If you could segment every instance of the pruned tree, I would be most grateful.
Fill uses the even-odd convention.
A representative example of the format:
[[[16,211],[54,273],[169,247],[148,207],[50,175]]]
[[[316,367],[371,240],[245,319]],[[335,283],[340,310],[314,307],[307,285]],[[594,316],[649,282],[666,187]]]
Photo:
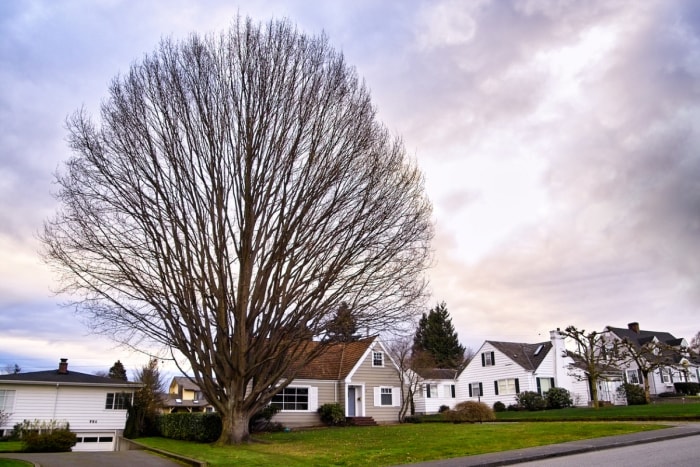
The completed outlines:
[[[354,316],[350,307],[346,302],[342,302],[335,313],[335,314],[326,327],[327,332],[326,336],[329,341],[336,342],[351,342],[356,340],[359,338],[357,334],[358,329],[357,325],[357,321]]]
[[[587,333],[584,329],[579,330],[574,326],[568,326],[561,334],[566,338],[571,339],[575,344],[576,350],[572,352],[575,365],[580,365],[580,367],[575,366],[571,368],[572,372],[570,375],[577,378],[584,379],[588,382],[594,409],[599,407],[598,387],[597,383],[599,379],[606,377],[611,370],[610,362],[618,352],[617,348],[618,344],[614,341],[608,339],[605,332],[592,331]],[[583,376],[578,373],[578,369],[583,370]]]
[[[450,368],[457,369],[463,364],[465,356],[465,348],[459,342],[458,336],[451,321],[445,302],[441,302],[428,312],[423,314],[419,321],[414,338],[413,352],[417,354],[424,352],[430,355],[436,366],[440,368]]]
[[[616,359],[621,366],[633,364],[637,367],[642,378],[646,403],[651,403],[650,384],[649,377],[654,371],[674,364],[674,349],[670,346],[656,339],[650,340],[641,344],[626,338],[617,341],[618,349]]]
[[[700,354],[700,331],[698,331],[695,336],[691,339],[689,346],[690,351],[694,352],[696,355]]]
[[[401,394],[401,404],[398,416],[398,421],[402,423],[407,415],[413,415],[415,412],[415,395],[420,387],[420,375],[413,370],[415,362],[412,350],[412,338],[403,336],[392,341],[388,349],[392,357],[398,368],[398,375],[400,380]]]
[[[117,360],[114,364],[109,370],[107,375],[109,378],[116,379],[124,381],[128,381],[128,376],[126,370],[120,360]]]
[[[12,365],[8,364],[2,369],[2,373],[0,373],[1,374],[18,374],[21,372],[21,368],[17,363],[12,364]]]
[[[112,82],[97,125],[81,110],[67,120],[73,156],[57,176],[59,213],[46,223],[42,236],[47,261],[60,271],[63,286],[96,330],[138,347],[158,343],[171,350],[176,361],[183,356],[203,394],[222,416],[223,428],[219,443],[237,443],[249,440],[248,419],[291,381],[296,371],[323,351],[323,345],[309,346],[311,338],[323,335],[338,303],[347,299],[360,328],[387,330],[414,317],[423,302],[432,228],[422,175],[407,158],[403,144],[378,121],[367,89],[325,38],[302,35],[286,20],[261,25],[238,17],[226,33],[204,37],[192,35],[184,41],[162,40],[160,47]]]

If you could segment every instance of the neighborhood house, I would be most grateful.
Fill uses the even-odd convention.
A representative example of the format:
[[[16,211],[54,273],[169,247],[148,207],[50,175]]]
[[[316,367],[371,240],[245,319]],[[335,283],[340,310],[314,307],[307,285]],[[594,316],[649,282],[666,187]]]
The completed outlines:
[[[81,451],[116,450],[118,446],[118,439],[122,435],[127,416],[127,406],[133,399],[133,393],[142,385],[68,370],[68,359],[61,359],[57,370],[0,375],[0,410],[11,415],[8,420],[0,428],[0,435],[9,434],[15,424],[28,420],[67,422],[72,432],[76,433],[77,443],[72,450]]]

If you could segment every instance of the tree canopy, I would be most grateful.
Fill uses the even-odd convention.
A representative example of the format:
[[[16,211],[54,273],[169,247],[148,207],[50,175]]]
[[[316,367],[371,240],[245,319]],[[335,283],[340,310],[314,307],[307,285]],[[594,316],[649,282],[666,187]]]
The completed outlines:
[[[335,342],[350,342],[358,339],[357,330],[358,332],[357,322],[349,306],[346,302],[342,302],[327,327],[327,340]]]
[[[423,313],[419,321],[414,338],[413,348],[414,358],[418,359],[418,354],[424,353],[428,355],[434,366],[441,368],[458,368],[463,364],[465,356],[465,347],[461,345],[448,312],[445,302],[441,302],[427,313]]]
[[[109,378],[116,379],[124,381],[128,381],[128,376],[126,370],[120,360],[117,360],[114,364],[109,370],[107,375]]]
[[[176,362],[183,355],[205,397],[223,417],[222,444],[248,440],[248,419],[294,378],[294,372],[323,351],[323,345],[310,347],[310,339],[324,335],[339,303],[346,300],[359,327],[377,330],[391,328],[413,318],[423,304],[425,286],[424,273],[430,254],[431,206],[425,195],[422,174],[407,157],[402,142],[379,123],[367,89],[342,56],[330,47],[326,38],[303,35],[286,20],[255,25],[250,19],[237,18],[227,32],[204,37],[194,34],[181,41],[164,38],[159,47],[112,81],[97,124],[81,109],[68,119],[69,141],[74,154],[57,176],[59,212],[46,223],[42,236],[47,261],[59,271],[64,289],[97,330],[135,346],[158,344],[170,349]]]

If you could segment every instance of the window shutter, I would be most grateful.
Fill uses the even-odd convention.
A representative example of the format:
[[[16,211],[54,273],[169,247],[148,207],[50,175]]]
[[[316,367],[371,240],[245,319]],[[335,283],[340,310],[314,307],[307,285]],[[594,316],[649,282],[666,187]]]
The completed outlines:
[[[642,371],[639,369],[637,370],[638,374],[639,383],[642,384],[643,384],[644,380],[643,379]]]
[[[377,407],[381,406],[381,388],[379,387],[374,387],[373,390],[374,399],[373,404],[376,408]]]
[[[495,395],[498,395],[499,394],[498,389],[498,381],[494,381],[494,385]]]
[[[516,394],[518,394],[520,393],[519,384],[519,379],[517,378],[515,378],[515,388]]]
[[[492,366],[495,365],[495,354],[492,350],[491,355],[491,364]]]
[[[673,371],[671,370],[669,370],[670,382],[672,383],[674,382],[673,375]]]
[[[482,353],[481,355],[482,367],[485,367],[485,353]]]
[[[479,395],[482,396],[484,395],[483,390],[483,385],[480,381],[479,384]]]
[[[541,395],[542,395],[541,384],[540,378],[536,378],[537,388],[537,392]]]
[[[400,407],[401,405],[400,387],[393,387],[392,390],[392,406],[396,407]]]
[[[426,396],[427,398],[431,398],[431,386],[428,382],[428,384],[426,384]]]
[[[624,383],[628,383],[627,371],[623,371],[623,377]]]
[[[309,394],[308,411],[312,412],[316,412],[318,408],[318,388],[316,387],[310,387],[309,390]]]
[[[550,388],[554,388],[555,386],[555,380],[554,378],[550,378]]]
[[[456,387],[453,383],[453,385],[451,385],[451,396],[452,398],[456,398]]]
[[[473,397],[472,385],[470,382],[468,385],[469,393],[469,397]]]

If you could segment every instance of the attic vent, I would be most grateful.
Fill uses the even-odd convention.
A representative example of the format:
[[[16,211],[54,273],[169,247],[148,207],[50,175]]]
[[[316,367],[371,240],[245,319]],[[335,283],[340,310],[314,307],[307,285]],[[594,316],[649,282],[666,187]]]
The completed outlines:
[[[534,356],[536,356],[541,352],[543,348],[543,344],[540,344],[537,348],[535,352],[534,351]]]

